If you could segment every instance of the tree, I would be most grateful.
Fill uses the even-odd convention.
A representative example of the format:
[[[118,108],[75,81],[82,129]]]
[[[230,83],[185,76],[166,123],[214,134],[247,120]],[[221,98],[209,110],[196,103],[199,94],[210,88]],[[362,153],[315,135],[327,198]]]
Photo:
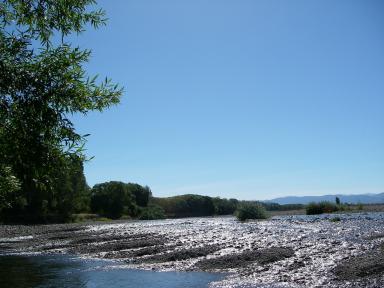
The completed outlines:
[[[86,182],[83,170],[83,162],[77,157],[68,158],[68,162],[59,173],[55,182],[54,193],[49,210],[60,216],[56,220],[63,221],[71,220],[71,215],[76,212],[86,212],[89,210],[90,202],[90,189]]]
[[[134,195],[136,203],[138,206],[145,207],[148,205],[149,199],[150,198],[152,194],[150,188],[147,186],[144,187],[138,184],[132,183],[128,183],[126,184],[128,191]]]
[[[224,199],[217,197],[213,198],[212,199],[214,205],[216,215],[231,215],[235,212],[237,208],[238,202],[236,199],[232,199],[228,200],[229,199]]]
[[[70,119],[75,112],[85,114],[93,110],[101,110],[118,103],[123,90],[117,85],[112,84],[110,80],[98,81],[96,77],[88,76],[83,66],[89,59],[92,52],[75,47],[66,40],[68,35],[82,32],[88,24],[95,28],[105,24],[105,14],[103,10],[92,10],[92,6],[97,2],[92,0],[3,0],[0,4],[0,165],[10,168],[20,183],[22,201],[25,205],[21,209],[31,220],[42,221],[55,200],[55,191],[61,170],[71,164],[71,159],[77,158],[82,161],[86,159],[83,149],[87,135],[81,135],[77,133]]]
[[[124,214],[128,215],[135,216],[136,212],[136,209],[134,197],[128,189],[127,185],[125,183],[116,181],[104,182],[106,183],[97,184],[92,188],[91,195],[91,206],[92,212],[114,219],[118,219]]]
[[[339,205],[340,205],[340,199],[341,198],[337,197],[335,199],[336,204]]]

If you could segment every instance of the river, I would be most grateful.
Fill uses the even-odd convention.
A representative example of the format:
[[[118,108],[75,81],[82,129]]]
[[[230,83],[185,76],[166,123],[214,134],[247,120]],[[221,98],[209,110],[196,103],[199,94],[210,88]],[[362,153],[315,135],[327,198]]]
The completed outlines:
[[[0,251],[20,256],[19,258],[2,258],[0,264],[0,287],[205,287],[306,287],[346,287],[351,288],[384,287],[384,212],[376,213],[349,213],[306,216],[281,216],[262,221],[239,222],[233,217],[215,217],[180,219],[170,219],[154,221],[115,221],[107,223],[88,223],[28,226],[14,225],[0,225]],[[19,283],[31,283],[36,286],[17,286]],[[219,272],[227,274],[216,274],[210,272]],[[65,254],[75,256],[56,256]],[[34,254],[41,256],[27,256]]]
[[[66,255],[38,255],[30,256],[0,256],[0,287],[5,288],[25,288],[30,287],[43,288],[54,287],[77,288],[81,287],[88,288],[104,287],[115,288],[123,287],[126,288],[137,288],[141,287],[150,288],[177,288],[181,287],[186,288],[195,288],[208,287],[209,283],[222,279],[224,274],[197,272],[159,272],[144,270],[126,269],[123,264],[118,262],[89,259],[83,259]]]

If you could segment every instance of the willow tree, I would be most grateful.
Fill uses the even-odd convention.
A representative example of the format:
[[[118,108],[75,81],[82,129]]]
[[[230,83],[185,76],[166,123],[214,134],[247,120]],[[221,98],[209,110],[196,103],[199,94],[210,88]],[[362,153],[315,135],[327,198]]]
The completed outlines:
[[[123,90],[108,79],[101,81],[87,74],[84,65],[90,59],[91,51],[82,49],[69,42],[68,35],[81,33],[86,26],[96,28],[106,23],[104,10],[95,7],[97,1],[91,0],[1,0],[0,5],[0,166],[6,167],[7,171],[20,182],[20,188],[14,198],[13,210],[28,215],[29,219],[42,220],[51,211],[55,211],[57,204],[56,189],[63,172],[71,169],[71,163],[85,160],[84,149],[85,135],[79,135],[69,117],[75,113],[85,114],[93,110],[101,110],[118,103]]]

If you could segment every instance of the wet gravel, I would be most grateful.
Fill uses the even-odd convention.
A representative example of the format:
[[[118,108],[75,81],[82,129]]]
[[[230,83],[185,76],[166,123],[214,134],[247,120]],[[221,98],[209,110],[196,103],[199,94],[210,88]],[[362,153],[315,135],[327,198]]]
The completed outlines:
[[[212,271],[228,273],[223,281],[212,283],[212,287],[384,287],[384,212],[369,213],[311,216],[280,216],[268,220],[240,223],[232,217],[196,218],[152,221],[121,221],[117,222],[28,226],[0,226],[0,253],[70,253],[85,257],[115,259],[130,268],[190,271]],[[340,221],[334,222],[330,220],[340,216]]]

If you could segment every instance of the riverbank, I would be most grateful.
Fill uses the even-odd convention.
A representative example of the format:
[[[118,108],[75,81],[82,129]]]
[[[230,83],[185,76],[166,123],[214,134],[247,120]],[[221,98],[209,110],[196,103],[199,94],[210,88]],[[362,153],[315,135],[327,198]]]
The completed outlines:
[[[231,272],[224,280],[213,285],[217,287],[235,287],[241,285],[251,287],[262,284],[266,287],[325,287],[384,287],[383,251],[384,235],[384,213],[352,213],[350,214],[307,216],[303,215],[291,216],[276,216],[269,220],[241,223],[230,217],[193,218],[152,221],[117,221],[106,223],[94,223],[24,226],[0,226],[0,248],[3,253],[66,253],[87,257],[121,261],[127,268],[169,271],[198,271]],[[330,221],[336,217],[341,221]]]

